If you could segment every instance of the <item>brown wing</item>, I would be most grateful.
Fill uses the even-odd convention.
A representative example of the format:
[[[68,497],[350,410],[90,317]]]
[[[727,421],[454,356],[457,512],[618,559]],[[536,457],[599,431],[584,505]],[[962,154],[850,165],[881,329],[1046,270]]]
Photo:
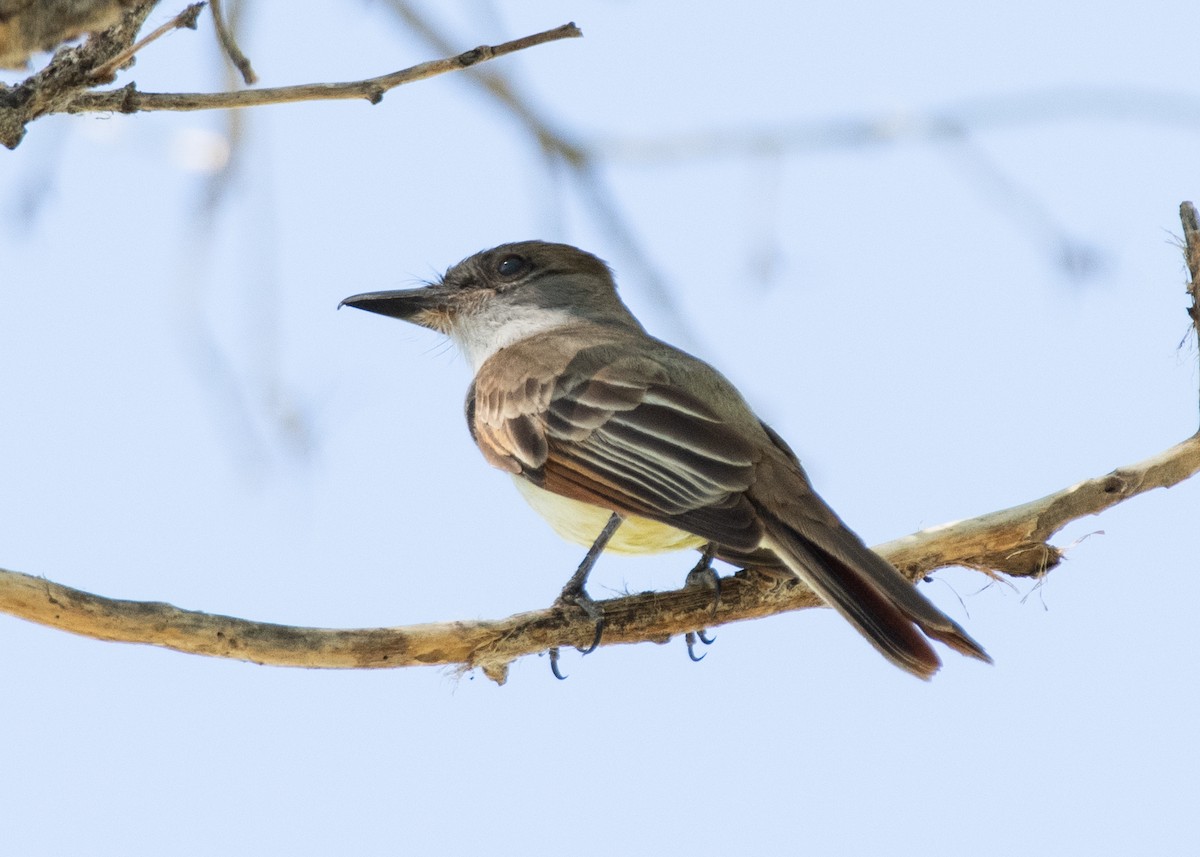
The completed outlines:
[[[468,398],[468,415],[475,439],[489,462],[551,491],[612,510],[658,520],[717,543],[742,550],[754,550],[762,537],[755,511],[742,494],[752,481],[755,462],[753,444],[725,423],[708,405],[686,392],[671,378],[667,366],[647,355],[629,355],[616,346],[604,345],[579,351],[565,366],[507,381],[484,366]]]

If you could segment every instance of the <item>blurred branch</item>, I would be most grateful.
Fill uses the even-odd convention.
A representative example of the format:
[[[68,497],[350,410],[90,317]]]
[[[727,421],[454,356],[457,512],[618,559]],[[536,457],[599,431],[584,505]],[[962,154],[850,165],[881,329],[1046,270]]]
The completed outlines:
[[[0,611],[52,627],[103,640],[151,644],[186,652],[274,665],[331,668],[371,668],[436,665],[478,668],[498,683],[505,680],[509,664],[517,658],[565,646],[587,647],[594,633],[594,622],[580,611],[556,607],[514,615],[502,620],[436,623],[393,628],[339,630],[275,625],[179,609],[168,604],[108,599],[17,572],[0,570]],[[937,568],[956,565],[1018,577],[1040,577],[1060,562],[1063,552],[1048,541],[1069,522],[1103,511],[1151,489],[1171,487],[1200,472],[1200,437],[1199,433],[1158,455],[1021,505],[973,518],[930,528],[874,548],[913,582]],[[820,605],[819,599],[795,579],[775,573],[744,571],[724,580],[718,604],[707,587],[687,587],[669,592],[650,592],[601,601],[605,622],[602,645],[665,641],[698,629]],[[1181,208],[1193,300],[1200,267],[1200,228],[1194,208],[1186,202]],[[1200,339],[1200,310],[1190,311]]]
[[[600,161],[591,149],[544,117],[507,77],[495,71],[480,71],[464,76],[506,110],[532,135],[547,158],[564,166],[588,204],[586,208],[619,251],[631,264],[625,267],[635,268],[645,291],[662,307],[665,323],[674,327],[677,340],[695,342],[695,335],[685,324],[681,308],[662,277],[651,262],[649,255],[641,246],[635,232],[621,212],[615,197],[603,180],[599,167]],[[388,4],[409,29],[434,50],[443,53],[449,50],[450,38],[426,17],[418,12],[408,0],[387,0]]]
[[[552,152],[569,163],[581,163],[588,160],[587,154],[552,127],[552,123],[542,118],[527,100],[517,95],[513,87],[506,78],[493,71],[481,71],[468,77],[471,81],[483,87],[490,96],[501,103],[533,133],[542,148]],[[388,4],[411,30],[437,53],[448,53],[452,50],[450,38],[439,31],[424,17],[418,14],[411,4],[402,0],[388,0]]]
[[[1161,91],[1103,87],[1074,87],[970,99],[924,110],[899,110],[855,116],[819,118],[754,129],[720,128],[655,137],[616,137],[591,139],[587,146],[594,156],[611,164],[678,166],[689,160],[730,158],[775,159],[788,154],[802,154],[914,142],[941,145],[985,197],[1001,206],[1010,219],[1046,248],[1057,266],[1075,280],[1085,279],[1104,267],[1105,258],[1093,245],[1072,235],[1040,195],[1025,186],[979,144],[978,135],[986,131],[1069,121],[1135,121],[1193,128],[1200,126],[1200,97]]]
[[[211,172],[197,189],[199,193],[191,216],[194,221],[179,252],[179,274],[172,279],[176,298],[179,342],[212,406],[207,409],[244,479],[259,476],[281,446],[290,454],[301,457],[311,451],[311,427],[302,403],[296,401],[279,365],[280,319],[277,309],[281,300],[278,261],[274,252],[275,204],[271,183],[264,180],[264,172],[247,168],[247,126],[253,122],[253,112],[228,109],[220,114],[229,154],[220,168]],[[234,343],[218,334],[216,318],[221,314],[210,311],[215,282],[210,275],[220,216],[237,217],[240,211],[222,205],[235,187],[242,191],[242,214],[250,219],[256,239],[245,243],[238,265],[240,271],[254,270],[255,288],[239,290],[237,312],[253,320],[248,328],[241,328]],[[235,2],[222,7],[220,16],[233,39],[241,32],[246,3]],[[240,73],[233,63],[222,63],[223,89],[232,90],[239,86]]]
[[[975,98],[929,110],[899,110],[852,117],[812,119],[758,129],[716,129],[658,137],[597,139],[590,142],[590,149],[609,160],[641,164],[673,163],[688,159],[773,156],[782,152],[805,153],[911,141],[956,140],[982,131],[1085,119],[1145,121],[1188,127],[1200,126],[1200,97],[1149,90],[1106,88],[1071,88]]]
[[[222,0],[210,0],[215,25],[220,43],[227,56],[241,75],[245,85],[257,84],[258,78],[251,65],[250,61],[243,53],[238,45],[230,26],[227,26],[222,8]]]
[[[1073,237],[1038,193],[1020,183],[979,145],[975,138],[965,135],[944,140],[942,150],[952,157],[989,200],[1005,211],[1010,219],[1046,248],[1047,253],[1069,277],[1078,281],[1085,280],[1104,267],[1104,255],[1099,249]]]

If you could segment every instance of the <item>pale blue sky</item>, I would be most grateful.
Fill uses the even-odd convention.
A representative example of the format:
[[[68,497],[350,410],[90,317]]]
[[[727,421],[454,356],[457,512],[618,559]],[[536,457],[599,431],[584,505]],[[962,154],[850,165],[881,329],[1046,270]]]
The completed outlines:
[[[571,182],[554,182],[523,129],[461,78],[445,77],[390,92],[376,108],[355,102],[278,106],[248,114],[243,161],[215,219],[198,215],[207,179],[184,165],[189,140],[224,129],[219,114],[61,117],[35,122],[19,150],[0,154],[0,565],[95,592],[275,622],[349,627],[502,616],[548,604],[579,559],[474,451],[460,413],[469,368],[433,334],[335,305],[347,294],[409,285],[488,245],[535,236],[579,244],[613,263],[625,298],[648,326],[719,366],[799,452],[822,494],[870,543],[1025,501],[1161,451],[1197,429],[1197,355],[1187,333],[1177,205],[1199,195],[1195,3],[1006,4],[744,3],[717,11],[646,3],[463,2],[438,10],[461,50],[576,21],[587,35],[495,62],[560,127],[584,140],[641,141],[705,132],[780,132],[811,122],[876,121],[887,138],[873,144],[800,145],[771,155],[608,160],[602,176],[679,309],[668,314],[640,267],[597,223]],[[9,737],[0,753],[0,819],[5,853],[28,855],[518,853],[945,855],[1174,854],[1196,849],[1199,484],[1195,481],[1068,527],[1059,545],[1093,532],[1040,587],[992,585],[976,573],[943,570],[924,591],[990,649],[993,668],[952,655],[929,685],[893,669],[828,610],[722,627],[703,664],[689,663],[682,641],[564,655],[568,682],[555,682],[543,657],[516,663],[506,686],[434,669],[364,672],[281,670],[83,639],[0,616],[0,684]],[[254,4],[244,45],[266,85],[372,76],[435,56],[395,22],[385,3]],[[120,77],[146,90],[217,88],[221,80],[206,16],[199,33],[174,33]],[[592,592],[674,586],[693,558],[602,559]],[[928,138],[929,117],[947,109],[981,124],[963,141]],[[1059,261],[1064,241],[1096,260],[1089,274],[1075,277]]]

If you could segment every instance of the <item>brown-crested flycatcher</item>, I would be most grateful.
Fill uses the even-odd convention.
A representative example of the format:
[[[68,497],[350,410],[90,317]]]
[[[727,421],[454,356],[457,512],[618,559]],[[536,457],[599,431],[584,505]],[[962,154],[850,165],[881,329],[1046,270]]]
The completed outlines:
[[[440,281],[418,289],[361,294],[346,299],[343,304],[408,321],[449,335],[469,359],[476,373],[465,402],[471,434],[489,463],[510,473],[527,501],[567,540],[629,554],[709,547],[716,556],[748,566],[785,566],[832,606],[893,663],[922,678],[930,678],[941,664],[926,636],[965,654],[989,662],[985,650],[846,526],[814,490],[794,453],[774,431],[758,419],[733,385],[709,365],[647,334],[618,296],[611,272],[603,261],[572,246],[530,241],[503,245],[474,255],[451,268]],[[581,596],[585,568],[572,580]]]

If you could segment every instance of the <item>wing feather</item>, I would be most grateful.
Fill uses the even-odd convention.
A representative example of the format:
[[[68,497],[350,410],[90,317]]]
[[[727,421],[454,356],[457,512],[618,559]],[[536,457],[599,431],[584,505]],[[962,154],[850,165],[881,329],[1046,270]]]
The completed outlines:
[[[706,403],[672,383],[666,367],[647,355],[630,355],[615,347],[603,346],[575,352],[567,366],[503,383],[501,378],[488,376],[486,363],[476,384],[486,395],[469,394],[467,410],[475,439],[490,462],[558,493],[600,506],[657,520],[736,549],[753,550],[761,539],[761,527],[743,494],[753,479],[755,456],[751,443],[723,421]]]

